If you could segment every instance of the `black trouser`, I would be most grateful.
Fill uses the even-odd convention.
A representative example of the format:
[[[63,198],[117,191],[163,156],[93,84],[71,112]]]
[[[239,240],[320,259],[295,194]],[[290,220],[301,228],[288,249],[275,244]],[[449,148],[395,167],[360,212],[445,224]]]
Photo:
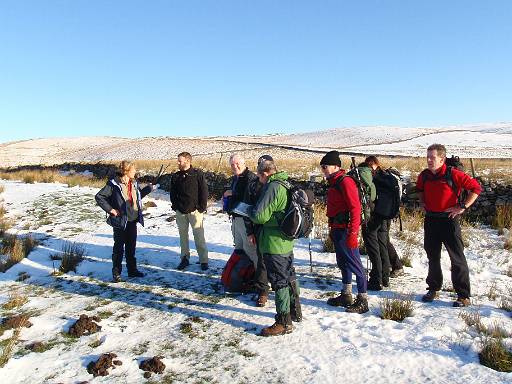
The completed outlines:
[[[470,298],[470,282],[468,265],[465,257],[460,225],[458,219],[441,218],[427,217],[424,222],[424,246],[429,262],[428,274],[426,281],[429,290],[439,290],[442,288],[443,278],[441,266],[441,250],[442,244],[444,244],[451,260],[451,276],[454,289],[459,297],[466,298]]]
[[[257,265],[255,273],[255,277],[254,286],[258,293],[268,293],[269,289],[268,282],[267,271],[264,258],[257,248]]]
[[[380,284],[389,282],[390,266],[388,251],[390,220],[385,219],[376,214],[372,214],[371,218],[363,228],[363,237],[367,253],[372,263],[372,268],[369,275],[369,282]]]
[[[391,269],[394,270],[402,269],[403,265],[393,245],[390,241],[389,236],[389,231],[388,234],[388,247],[387,247],[389,259],[391,265]]]
[[[122,265],[123,253],[125,254],[128,273],[132,273],[137,271],[135,254],[137,234],[137,221],[131,221],[133,222],[128,222],[125,229],[113,228],[114,236],[114,242],[112,258],[113,266],[112,271],[114,275],[120,275],[122,270]]]

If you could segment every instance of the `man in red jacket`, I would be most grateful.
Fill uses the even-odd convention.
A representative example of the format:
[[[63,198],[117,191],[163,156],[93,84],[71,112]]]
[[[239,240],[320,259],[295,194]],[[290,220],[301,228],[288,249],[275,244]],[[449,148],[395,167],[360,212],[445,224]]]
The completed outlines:
[[[471,206],[477,198],[481,191],[481,187],[477,181],[458,169],[446,165],[446,148],[440,144],[432,144],[427,149],[427,168],[420,173],[417,180],[417,188],[420,200],[423,204],[425,211],[424,234],[424,247],[429,261],[428,274],[426,279],[428,292],[422,297],[422,301],[431,302],[438,297],[438,292],[442,287],[443,278],[441,267],[441,246],[445,245],[451,261],[451,275],[453,286],[457,294],[457,298],[453,305],[455,307],[464,307],[470,305],[470,284],[469,271],[465,255],[458,216]],[[464,201],[459,201],[459,197],[463,189],[469,192]]]
[[[335,247],[337,264],[342,274],[343,289],[339,296],[328,299],[327,305],[348,307],[346,312],[361,313],[368,312],[367,289],[367,282],[360,256],[358,246],[358,237],[361,221],[361,206],[358,189],[355,180],[345,174],[345,170],[341,169],[341,163],[338,151],[329,151],[321,160],[320,164],[325,177],[330,185],[327,194],[327,215],[329,219],[330,235]],[[356,276],[358,294],[354,303],[352,296],[352,273]]]

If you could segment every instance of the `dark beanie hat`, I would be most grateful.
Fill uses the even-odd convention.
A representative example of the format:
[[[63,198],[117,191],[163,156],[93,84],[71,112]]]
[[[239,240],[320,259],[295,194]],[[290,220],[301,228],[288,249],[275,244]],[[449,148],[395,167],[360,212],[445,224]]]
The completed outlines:
[[[339,157],[339,152],[337,151],[331,151],[324,155],[320,162],[320,165],[333,165],[341,167],[341,161]]]
[[[261,162],[266,161],[273,161],[273,159],[270,155],[266,154],[259,157],[258,162],[258,166]]]

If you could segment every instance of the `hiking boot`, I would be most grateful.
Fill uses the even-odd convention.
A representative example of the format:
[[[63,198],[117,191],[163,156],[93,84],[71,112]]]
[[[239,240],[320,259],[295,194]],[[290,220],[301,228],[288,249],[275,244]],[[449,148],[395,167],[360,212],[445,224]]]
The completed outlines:
[[[113,274],[112,282],[117,283],[121,282],[123,281],[120,275],[118,274]]]
[[[130,277],[144,277],[145,275],[144,273],[137,270],[136,270],[132,272],[129,272],[128,275]]]
[[[258,296],[256,301],[256,305],[259,307],[263,307],[265,306],[268,299],[268,292],[261,292]]]
[[[190,264],[187,258],[182,258],[180,264],[175,268],[178,270],[184,270]]]
[[[389,279],[384,279],[383,277],[382,286],[387,288],[387,286],[388,288],[390,284],[389,283]]]
[[[395,278],[404,275],[405,273],[402,267],[397,269],[393,269],[390,273],[390,277],[393,278]]]
[[[346,312],[351,313],[356,313],[360,314],[368,312],[369,310],[367,298],[359,295],[356,298],[355,302],[346,309]]]
[[[374,291],[381,291],[383,289],[380,283],[373,281],[369,281],[367,285],[367,290]]]
[[[201,265],[201,270],[205,271],[208,270],[209,266],[208,267],[208,263],[203,263],[199,264]]]
[[[353,303],[353,298],[351,293],[346,292],[342,292],[339,296],[330,298],[327,300],[327,304],[331,306],[335,306],[338,307],[340,306],[347,307]]]
[[[467,298],[458,297],[453,303],[453,307],[466,307],[470,305],[470,300],[471,299]]]
[[[291,323],[291,317],[289,313],[287,314],[279,315],[279,314],[275,316],[275,323],[268,327],[262,329],[260,335],[265,337],[282,335],[290,333],[293,331],[293,327]]]
[[[439,295],[438,291],[434,290],[428,290],[428,292],[424,295],[423,295],[421,300],[424,302],[428,302],[429,303],[435,301],[433,300],[439,297]]]

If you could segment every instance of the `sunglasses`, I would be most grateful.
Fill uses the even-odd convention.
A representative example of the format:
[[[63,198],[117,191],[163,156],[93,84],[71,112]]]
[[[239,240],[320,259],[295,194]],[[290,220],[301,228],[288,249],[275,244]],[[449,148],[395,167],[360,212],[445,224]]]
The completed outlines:
[[[328,165],[324,165],[326,164],[322,165],[321,164],[321,169],[325,169],[324,170],[328,168]]]

